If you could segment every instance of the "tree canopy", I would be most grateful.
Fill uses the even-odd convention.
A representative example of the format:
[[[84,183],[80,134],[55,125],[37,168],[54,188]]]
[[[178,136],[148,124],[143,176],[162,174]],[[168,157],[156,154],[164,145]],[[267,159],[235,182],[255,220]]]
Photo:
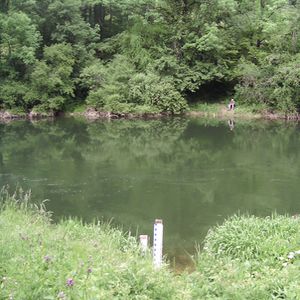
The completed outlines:
[[[217,87],[224,86],[227,92],[235,95],[240,103],[262,104],[271,109],[292,113],[300,111],[300,2],[296,0],[94,0],[5,0],[0,2],[0,108],[6,109],[63,111],[72,106],[87,104],[101,110],[116,112],[167,112],[176,113],[186,110],[190,96],[195,95],[201,100],[201,92],[209,85],[213,96]]]

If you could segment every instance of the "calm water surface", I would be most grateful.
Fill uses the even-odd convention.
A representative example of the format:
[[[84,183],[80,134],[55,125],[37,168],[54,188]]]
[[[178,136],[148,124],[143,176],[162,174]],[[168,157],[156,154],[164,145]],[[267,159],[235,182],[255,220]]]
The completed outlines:
[[[200,244],[210,228],[221,222],[227,217],[237,213],[246,213],[265,216],[274,212],[296,214],[300,212],[300,150],[300,126],[296,123],[264,122],[246,122],[236,121],[233,128],[229,126],[228,121],[214,121],[214,123],[198,119],[176,118],[160,120],[121,120],[88,122],[83,120],[65,119],[35,122],[18,121],[7,124],[0,124],[0,186],[8,184],[12,190],[18,185],[32,190],[34,200],[50,199],[46,207],[54,212],[55,220],[65,216],[77,216],[88,221],[97,218],[109,220],[134,234],[151,234],[154,218],[163,218],[165,227],[165,252],[170,258],[175,256],[178,262],[185,260],[186,252],[194,253],[196,244]]]

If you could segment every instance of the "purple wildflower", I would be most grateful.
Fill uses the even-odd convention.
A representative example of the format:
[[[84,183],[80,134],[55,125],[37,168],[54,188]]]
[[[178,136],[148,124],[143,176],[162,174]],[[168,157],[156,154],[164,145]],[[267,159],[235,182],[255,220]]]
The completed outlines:
[[[44,257],[44,261],[47,263],[51,261],[51,257],[49,255],[45,255]]]
[[[90,266],[87,270],[88,275],[89,274],[92,273],[92,268]]]
[[[68,278],[66,284],[68,287],[72,287],[74,284],[74,280],[72,278]]]

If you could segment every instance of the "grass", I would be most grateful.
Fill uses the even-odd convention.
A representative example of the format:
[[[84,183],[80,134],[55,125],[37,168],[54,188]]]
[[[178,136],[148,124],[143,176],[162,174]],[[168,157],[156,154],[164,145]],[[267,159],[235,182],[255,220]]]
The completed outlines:
[[[49,216],[43,208],[29,206],[25,197],[13,197],[5,197],[5,202],[2,206],[0,220],[0,228],[1,232],[0,243],[0,299],[123,299],[169,299],[174,298],[178,284],[169,271],[165,268],[158,272],[152,266],[150,255],[142,256],[134,237],[126,236],[120,231],[113,229],[106,224],[84,224],[79,221],[69,219],[55,225],[50,223]]]
[[[203,253],[199,257],[197,263],[197,274],[204,274],[201,277],[201,285],[209,287],[205,292],[201,288],[196,295],[198,297],[228,299],[300,299],[300,290],[299,286],[300,278],[299,270],[300,266],[300,256],[297,251],[300,249],[300,222],[298,218],[293,218],[286,216],[274,215],[276,216],[265,218],[259,218],[252,216],[235,216],[228,220],[222,225],[217,227],[209,233],[206,239]]]
[[[238,103],[235,109],[230,111],[228,109],[228,102],[222,101],[224,102],[213,103],[201,102],[191,103],[187,109],[183,114],[185,115],[197,117],[202,117],[210,119],[232,119],[234,118],[242,120],[271,119],[295,119],[296,115],[291,114],[290,116],[286,116],[283,112],[277,111],[272,111],[264,104],[247,105]],[[158,116],[165,115],[156,108],[145,105],[135,105],[126,103],[122,103],[117,110],[122,115],[130,117],[136,117],[148,115]],[[76,115],[84,115],[90,107],[85,104],[77,106],[67,106],[66,111]]]
[[[88,107],[86,104],[82,104],[78,105],[70,105],[66,107],[66,111],[72,113],[84,113]]]
[[[267,108],[263,105],[248,105],[238,104],[234,110],[235,111],[229,111],[226,103],[201,103],[200,102],[190,105],[188,114],[198,116],[212,117],[223,118],[223,117],[230,118],[234,117],[241,118],[250,119],[263,118],[267,110]]]
[[[215,103],[205,103],[207,102],[202,103],[198,102],[199,103],[191,104],[189,107],[190,111],[194,111],[208,113],[218,113],[220,109],[221,106],[224,106],[226,109],[226,105],[225,104]]]
[[[142,255],[135,239],[103,223],[85,224],[78,220],[68,219],[56,224],[51,223],[50,215],[43,206],[30,205],[28,194],[21,193],[10,196],[5,192],[1,195],[0,230],[0,299],[210,299],[300,299],[300,256],[297,252],[300,248],[300,222],[298,218],[276,215],[266,218],[259,218],[251,216],[236,216],[229,219],[221,225],[214,228],[208,233],[203,248],[195,259],[196,269],[193,273],[176,275],[170,271],[166,265],[160,270],[153,269],[150,253]]]

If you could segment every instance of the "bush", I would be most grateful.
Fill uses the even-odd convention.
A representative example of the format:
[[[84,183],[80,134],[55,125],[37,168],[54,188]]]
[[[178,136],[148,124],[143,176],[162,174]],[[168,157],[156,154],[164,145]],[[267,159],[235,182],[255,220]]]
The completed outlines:
[[[23,110],[27,108],[27,104],[24,100],[24,97],[29,89],[28,84],[18,81],[4,81],[0,86],[1,91],[0,98],[0,102],[1,108],[7,109],[11,109],[17,107],[18,107]]]
[[[98,64],[97,68],[93,65],[84,69],[81,75],[81,84],[89,89],[89,94],[86,100],[88,104],[97,108],[115,112],[121,112],[126,113],[135,111],[137,106],[145,106],[152,108],[152,112],[162,112],[179,113],[187,108],[187,103],[181,95],[175,88],[170,79],[161,78],[154,72],[138,73],[126,57],[119,55],[111,62],[106,65]]]
[[[270,57],[267,57],[263,66],[258,71],[258,67],[251,64],[241,64],[239,72],[243,75],[240,76],[240,83],[235,88],[236,92],[236,96],[242,103],[251,104],[259,104],[263,103],[272,109],[278,110],[287,114],[292,114],[300,110],[300,102],[299,98],[300,94],[299,90],[300,82],[300,75],[299,71],[300,63],[300,55],[294,55],[296,56],[282,58],[280,64],[279,62],[273,63]]]
[[[238,216],[232,217],[223,224],[213,229],[209,232],[204,244],[204,249],[197,259],[197,271],[191,275],[190,281],[193,285],[193,298],[204,299],[299,299],[300,291],[298,284],[300,277],[299,273],[300,257],[300,219],[277,215],[265,218]]]
[[[175,88],[173,84],[169,81],[160,77],[154,73],[143,74],[139,73],[134,76],[129,82],[129,96],[131,101],[135,103],[151,106],[157,109],[162,112],[179,113],[187,109],[187,102]]]
[[[57,111],[62,110],[68,98],[75,96],[74,95],[74,84],[71,77],[75,60],[71,45],[63,43],[61,44],[57,44],[44,48],[44,59],[37,63],[31,75],[31,89],[26,93],[25,98],[28,103],[33,107],[37,105],[41,107],[45,110],[52,110]]]
[[[298,238],[300,238],[299,227],[299,220],[282,216],[276,216],[265,218],[260,218],[252,216],[248,217],[241,217],[235,216],[226,221],[224,224],[219,226],[210,232],[206,238],[205,243],[205,249],[207,253],[212,253],[217,257],[227,257],[232,259],[247,260],[269,260],[278,263],[278,258],[286,254],[290,251],[300,246],[300,242],[298,242]]]

